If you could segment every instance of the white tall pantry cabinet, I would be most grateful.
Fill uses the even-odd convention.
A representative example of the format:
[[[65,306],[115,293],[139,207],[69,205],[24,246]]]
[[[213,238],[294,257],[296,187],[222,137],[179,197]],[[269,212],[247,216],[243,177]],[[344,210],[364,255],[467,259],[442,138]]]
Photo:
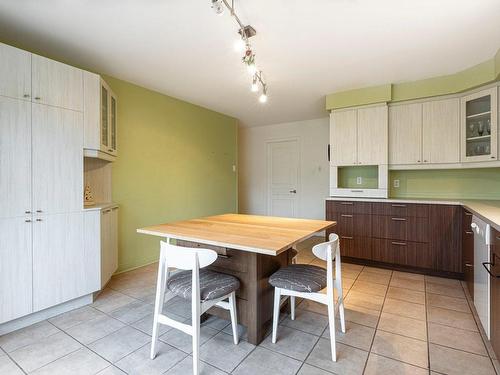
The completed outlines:
[[[0,335],[24,324],[10,321],[22,318],[31,324],[28,314],[46,317],[50,314],[49,307],[55,312],[61,312],[63,304],[74,307],[76,302],[89,303],[93,292],[101,289],[101,248],[96,246],[89,246],[86,236],[83,203],[84,165],[84,109],[83,71],[73,67],[5,45],[0,43]]]

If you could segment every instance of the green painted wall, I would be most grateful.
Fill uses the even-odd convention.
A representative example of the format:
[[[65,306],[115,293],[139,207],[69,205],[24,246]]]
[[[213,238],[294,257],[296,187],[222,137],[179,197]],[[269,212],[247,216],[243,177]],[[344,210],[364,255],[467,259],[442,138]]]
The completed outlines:
[[[500,168],[481,168],[479,169],[443,170],[423,170],[401,171],[390,171],[390,196],[396,198],[438,198],[461,199],[500,199]],[[400,188],[394,188],[393,182],[396,178],[400,180]]]
[[[237,212],[237,175],[231,168],[237,164],[237,120],[204,108],[163,95],[111,77],[104,77],[118,97],[118,138],[119,156],[113,166],[113,200],[120,205],[119,222],[119,272],[157,260],[159,252],[159,239],[135,233],[137,228],[170,221],[229,212]]]
[[[356,166],[354,167],[340,167],[338,170],[338,182],[340,188],[377,188],[378,184],[378,166]],[[357,177],[362,177],[362,184],[357,184]]]

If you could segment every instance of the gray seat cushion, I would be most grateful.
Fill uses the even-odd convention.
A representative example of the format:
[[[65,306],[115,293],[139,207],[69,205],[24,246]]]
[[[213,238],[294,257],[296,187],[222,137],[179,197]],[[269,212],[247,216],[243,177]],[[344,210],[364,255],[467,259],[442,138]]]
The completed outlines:
[[[269,279],[270,284],[275,287],[300,292],[316,292],[326,287],[327,279],[327,270],[317,266],[298,264],[296,265],[290,265],[275,272]]]
[[[233,276],[205,269],[200,269],[199,273],[200,281],[200,298],[201,302],[216,299],[237,290],[240,286],[239,280]],[[192,271],[182,271],[171,276],[167,282],[167,287],[172,293],[185,299],[191,300],[192,290]]]

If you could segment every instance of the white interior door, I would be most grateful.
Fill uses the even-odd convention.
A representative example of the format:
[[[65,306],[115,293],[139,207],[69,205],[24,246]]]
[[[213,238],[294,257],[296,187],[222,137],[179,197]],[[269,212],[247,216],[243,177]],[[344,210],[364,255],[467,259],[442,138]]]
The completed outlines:
[[[83,113],[55,107],[37,104],[33,104],[32,114],[33,154],[33,209],[38,212],[47,213],[61,213],[81,210],[83,205]]]
[[[31,210],[31,103],[22,100],[0,97],[0,218],[15,217],[23,216]]]
[[[267,157],[268,173],[268,215],[284,217],[298,217],[298,202],[300,191],[298,190],[299,176],[299,142],[296,138],[292,140],[276,141],[268,143]]]

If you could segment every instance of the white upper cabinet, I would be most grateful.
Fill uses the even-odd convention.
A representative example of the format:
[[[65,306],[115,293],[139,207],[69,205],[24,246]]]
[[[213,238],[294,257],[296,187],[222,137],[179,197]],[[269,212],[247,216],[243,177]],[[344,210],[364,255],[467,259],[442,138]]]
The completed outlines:
[[[409,164],[416,164],[421,163],[422,159],[422,103],[397,105],[389,107],[389,163],[402,165]]]
[[[357,122],[357,160],[359,165],[384,165],[388,164],[388,118],[387,105],[363,108],[358,109]]]
[[[457,97],[452,99],[437,100],[423,103],[423,163],[435,164],[456,163],[460,162],[460,134],[459,127],[460,101]]]
[[[26,101],[4,97],[0,97],[0,218],[23,216],[31,211],[31,103]]]
[[[463,97],[461,101],[461,120],[460,124],[461,130],[461,162],[467,162],[490,161],[498,159],[498,128],[497,87],[484,90]]]
[[[33,193],[33,207],[35,212],[54,213],[77,211],[83,209],[83,113],[45,105],[33,104],[32,111],[32,127]]]
[[[84,148],[88,150],[100,151],[112,156],[117,156],[117,98],[109,86],[99,75],[84,71]]]
[[[376,165],[387,164],[388,153],[387,134],[388,130],[387,123],[387,106],[385,105],[374,106],[343,110],[333,111],[330,116],[330,152],[332,165],[339,166],[366,165]]]
[[[357,109],[351,109],[349,110],[345,110],[333,111],[330,116],[330,148],[331,162],[335,165],[353,165],[357,164]]]
[[[31,53],[0,43],[0,95],[15,98],[27,100],[31,100]]]
[[[83,70],[37,55],[32,55],[32,96],[34,102],[79,111],[83,111]]]

